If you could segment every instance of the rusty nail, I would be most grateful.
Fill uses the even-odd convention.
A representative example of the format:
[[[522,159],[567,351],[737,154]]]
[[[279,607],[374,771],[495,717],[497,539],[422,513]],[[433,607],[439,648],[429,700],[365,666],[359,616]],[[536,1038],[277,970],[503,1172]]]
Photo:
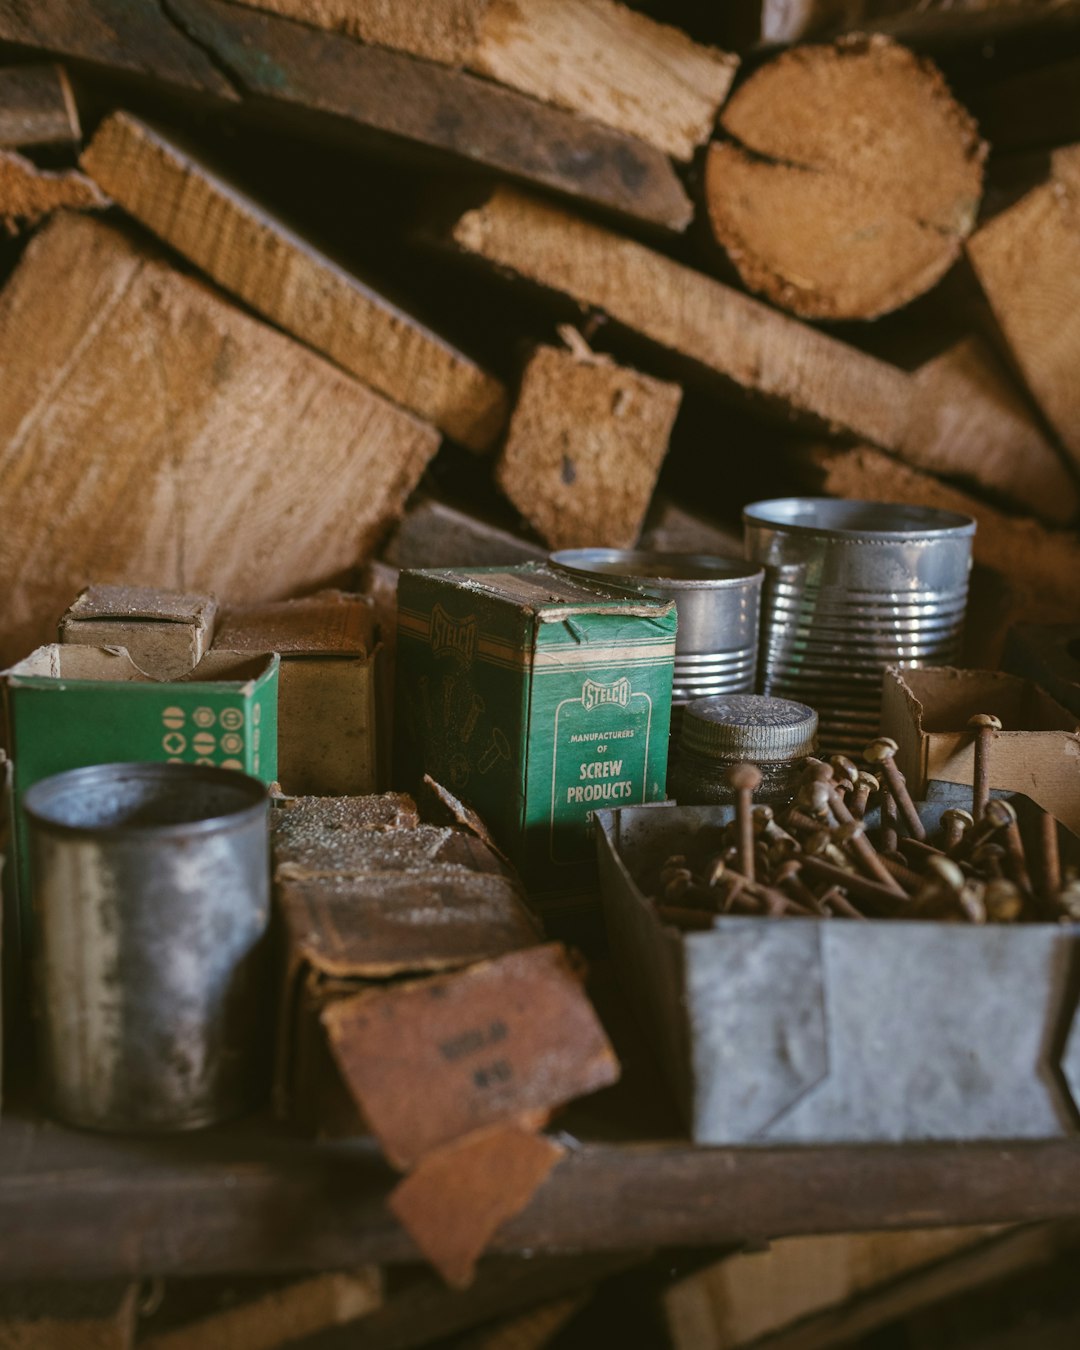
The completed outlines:
[[[857,874],[848,872],[818,857],[809,856],[804,859],[803,866],[805,870],[827,882],[841,886],[853,897],[863,901],[878,913],[888,916],[906,912],[909,902],[906,896]]]
[[[995,731],[1002,730],[1002,723],[995,715],[980,713],[969,718],[967,725],[974,733],[974,759],[972,815],[976,822],[981,820],[990,797],[990,751]]]
[[[760,785],[762,778],[761,770],[753,763],[741,763],[733,766],[728,772],[728,781],[734,792],[735,804],[736,842],[739,870],[753,882],[755,874],[753,803],[753,793]]]
[[[851,795],[849,806],[853,816],[860,819],[864,817],[867,809],[870,797],[880,790],[880,785],[874,776],[864,771],[860,771]]]
[[[971,813],[959,808],[948,808],[942,813],[941,823],[944,834],[944,851],[949,854],[958,847],[965,833],[974,823],[974,818]]]
[[[988,920],[997,923],[1015,923],[1021,916],[1024,905],[1023,897],[1015,883],[1003,878],[992,878],[985,886],[983,900]]]
[[[1039,818],[1040,878],[1043,893],[1048,896],[1056,895],[1062,888],[1061,867],[1057,820],[1048,812],[1042,811]]]
[[[895,741],[885,736],[874,740],[865,748],[864,755],[867,761],[879,766],[908,831],[916,839],[925,840],[926,831],[909,793],[904,777],[895,763],[895,755],[899,747]]]

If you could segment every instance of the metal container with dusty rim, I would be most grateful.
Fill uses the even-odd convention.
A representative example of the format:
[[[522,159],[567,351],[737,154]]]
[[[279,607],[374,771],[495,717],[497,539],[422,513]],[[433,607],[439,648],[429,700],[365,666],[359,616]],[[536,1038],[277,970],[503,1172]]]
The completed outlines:
[[[675,601],[678,617],[672,703],[678,708],[695,699],[721,694],[754,692],[757,674],[760,603],[764,572],[760,565],[706,554],[594,548],[565,550],[551,554],[550,562],[578,576],[591,577],[628,591]]]
[[[761,669],[763,692],[805,703],[819,711],[821,745],[828,750],[858,750],[879,731],[883,670],[887,665],[917,666],[954,664],[959,656],[966,607],[975,521],[963,514],[899,504],[817,498],[787,498],[753,503],[744,510],[747,558],[766,569],[763,606]]]
[[[234,771],[186,764],[122,763],[75,769],[42,780],[26,792],[36,932],[36,1006],[41,1074],[48,1109],[69,1124],[103,1130],[154,1131],[196,1128],[240,1113],[256,1104],[266,1091],[270,1049],[269,978],[267,939],[270,903],[267,788],[255,779]]]

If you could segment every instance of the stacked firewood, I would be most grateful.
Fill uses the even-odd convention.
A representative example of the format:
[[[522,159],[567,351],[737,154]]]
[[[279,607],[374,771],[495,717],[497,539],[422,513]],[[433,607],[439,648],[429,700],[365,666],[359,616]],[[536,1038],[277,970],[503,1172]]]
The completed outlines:
[[[612,0],[423,0],[399,7],[372,0],[0,1],[0,267],[8,275],[0,299],[0,496],[6,508],[0,567],[6,598],[0,657],[6,664],[45,639],[70,596],[93,580],[217,590],[239,603],[281,598],[344,581],[382,552],[399,564],[493,562],[559,547],[648,543],[731,551],[730,525],[748,499],[810,491],[955,507],[978,517],[977,657],[992,662],[1011,619],[1074,620],[1080,419],[1073,371],[1080,353],[1080,124],[1070,83],[1080,65],[1080,5],[1041,0],[900,3],[896,0],[741,0],[710,15],[677,0],[628,6]]]

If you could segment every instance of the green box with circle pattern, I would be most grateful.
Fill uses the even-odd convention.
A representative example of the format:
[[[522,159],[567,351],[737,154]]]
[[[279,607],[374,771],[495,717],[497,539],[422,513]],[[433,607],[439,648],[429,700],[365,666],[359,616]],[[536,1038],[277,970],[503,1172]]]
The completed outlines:
[[[8,752],[14,763],[15,847],[23,934],[27,934],[30,892],[25,823],[20,803],[26,790],[41,779],[66,770],[105,762],[158,761],[208,764],[241,770],[268,783],[276,780],[278,656],[211,651],[184,678],[155,681],[138,669],[123,649],[54,644],[43,647],[4,673]]]

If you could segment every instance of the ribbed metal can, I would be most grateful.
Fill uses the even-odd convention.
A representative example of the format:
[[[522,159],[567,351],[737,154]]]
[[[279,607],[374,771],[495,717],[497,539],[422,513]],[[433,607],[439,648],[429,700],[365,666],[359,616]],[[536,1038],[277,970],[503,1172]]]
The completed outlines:
[[[26,794],[37,943],[35,1000],[38,1023],[39,1066],[46,1103],[50,1112],[72,1125],[102,1130],[155,1131],[193,1129],[238,1114],[256,1104],[267,1088],[270,975],[267,945],[269,910],[268,794],[264,784],[237,772],[192,764],[104,764],[68,771],[37,783]]]
[[[883,670],[886,665],[917,666],[954,664],[959,658],[967,596],[975,522],[963,514],[906,505],[825,498],[787,498],[754,503],[744,510],[746,558],[765,567],[761,653],[761,684],[764,692],[805,703],[819,711],[821,744],[827,751],[860,750],[879,730]]]
[[[754,692],[757,677],[759,621],[764,569],[759,565],[713,555],[595,548],[558,551],[550,556],[550,562],[578,576],[589,577],[631,592],[675,601],[678,617],[672,698],[675,709],[699,698],[721,694]],[[672,724],[673,735],[677,730],[677,718]]]

